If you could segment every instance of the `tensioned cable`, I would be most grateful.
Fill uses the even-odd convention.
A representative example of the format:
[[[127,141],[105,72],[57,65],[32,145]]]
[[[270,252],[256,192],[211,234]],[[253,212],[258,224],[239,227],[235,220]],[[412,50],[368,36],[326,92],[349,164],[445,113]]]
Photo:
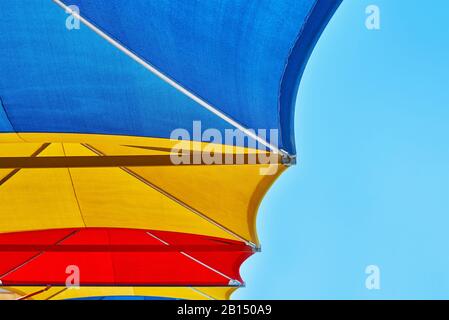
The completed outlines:
[[[275,152],[287,157],[291,159],[291,155],[287,152],[270,143],[233,119],[198,96],[188,90],[174,80],[167,76],[141,57],[140,57],[122,44],[100,29],[77,12],[59,0],[51,0],[65,10],[69,14],[83,23],[90,29],[136,62],[168,84],[176,89],[203,107],[216,115],[236,128],[240,130],[248,136]]]
[[[157,186],[126,167],[118,167],[121,169],[148,186],[162,194],[192,212],[211,223],[217,227],[241,241],[245,242],[248,245],[253,248],[258,247],[252,242],[239,235],[218,222],[192,207],[183,201],[169,193],[163,189]],[[100,156],[108,156],[99,150],[88,144],[81,144],[85,147],[96,154]]]
[[[217,299],[197,289],[193,287],[189,287],[190,289],[199,294],[211,300],[217,300]]]
[[[16,271],[33,261],[45,253],[45,250],[43,250],[25,261],[19,265],[10,270],[5,273],[1,275],[0,274],[0,279]],[[54,242],[53,246],[57,245],[68,239],[77,233],[78,233],[79,230],[75,230],[62,238],[55,243]],[[2,285],[2,281],[0,280],[0,285]],[[50,245],[48,246],[52,246],[53,245]]]
[[[180,254],[193,261],[208,269],[229,280],[229,285],[237,286],[241,286],[242,285],[240,281],[233,279],[225,274],[212,267],[201,261],[197,259],[183,251],[179,251]],[[171,246],[170,245],[169,243],[154,235],[150,232],[146,232],[147,234],[157,240],[163,244],[167,246]]]

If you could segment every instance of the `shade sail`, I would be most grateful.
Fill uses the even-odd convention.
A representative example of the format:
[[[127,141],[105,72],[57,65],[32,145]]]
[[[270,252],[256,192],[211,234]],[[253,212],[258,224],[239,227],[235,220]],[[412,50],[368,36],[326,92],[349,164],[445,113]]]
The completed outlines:
[[[62,5],[76,5],[81,15],[114,41],[121,44],[193,94],[210,104],[213,108],[246,128],[259,129],[278,129],[280,133],[279,147],[294,155],[292,117],[297,85],[304,66],[316,40],[340,1],[292,0],[279,2],[267,1],[198,1],[193,4],[183,1],[103,0],[94,1],[72,0],[58,2]],[[194,120],[201,120],[205,126],[222,130],[233,126],[222,118],[203,108],[168,84],[154,76],[86,27],[69,31],[66,27],[66,14],[59,7],[47,0],[20,1],[6,0],[1,3],[2,18],[0,24],[0,63],[2,70],[0,84],[3,109],[0,118],[2,131],[33,132],[99,133],[157,137],[168,137],[173,128],[185,127]]]
[[[296,155],[292,121],[299,80],[316,41],[341,1],[315,0],[269,1],[265,0],[163,1],[126,0],[2,0],[0,4],[0,228],[0,279],[4,286],[23,288],[7,291],[37,298],[73,298],[122,296],[193,298],[201,296],[228,298],[233,289],[226,286],[244,283],[238,272],[241,263],[260,247],[255,226],[258,207],[268,189],[293,161]],[[64,289],[67,264],[80,267],[82,289],[76,294]],[[174,164],[173,156],[187,156],[188,163]],[[81,19],[80,29],[69,25]],[[205,153],[214,158],[212,162],[201,157]],[[182,138],[182,150],[177,149]]]
[[[207,235],[250,242],[258,244],[255,226],[257,208],[264,194],[275,179],[285,169],[281,164],[274,175],[260,175],[260,169],[268,165],[168,165],[119,167],[114,163],[100,163],[94,168],[93,160],[103,158],[107,160],[118,154],[131,162],[136,154],[149,157],[168,154],[162,151],[97,143],[88,144],[60,143],[43,144],[35,143],[4,143],[0,152],[0,200],[3,218],[0,222],[0,231],[7,232],[61,228],[86,227],[119,227],[184,232]],[[1,168],[20,164],[28,164],[26,168]],[[235,183],[237,177],[246,181],[240,185]],[[44,161],[33,164],[33,159]],[[63,167],[55,168],[60,162]],[[149,141],[153,146],[155,141]],[[75,158],[75,163],[69,160]]]
[[[81,229],[64,229],[0,234],[0,278],[4,286],[29,286],[45,284],[55,286],[64,286],[71,269],[67,266],[76,266],[84,286],[100,285],[105,286],[119,285],[124,286],[152,286],[156,285],[169,286],[240,286],[243,282],[239,274],[240,264],[254,252],[242,242],[182,233],[147,230],[96,228],[83,228]]]
[[[100,287],[91,287],[87,286],[79,287],[59,287],[55,286],[35,287],[4,287],[3,295],[6,299],[13,300],[19,299],[24,300],[54,300],[77,299],[84,299],[90,297],[94,299],[111,299],[115,297],[122,299],[137,297],[149,297],[153,299],[167,298],[195,300],[227,300],[236,289],[235,287],[142,287],[110,287],[106,286]]]

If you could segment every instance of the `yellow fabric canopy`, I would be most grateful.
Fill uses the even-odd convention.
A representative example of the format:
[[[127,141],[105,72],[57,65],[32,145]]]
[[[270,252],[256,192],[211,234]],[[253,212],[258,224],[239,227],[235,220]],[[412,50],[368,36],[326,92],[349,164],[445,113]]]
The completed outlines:
[[[9,300],[56,300],[73,299],[91,297],[109,297],[118,296],[122,297],[141,296],[182,299],[195,300],[228,300],[236,288],[232,287],[68,287],[4,287],[4,292],[0,295],[0,299]]]
[[[272,175],[262,175],[260,170],[270,166],[265,164],[195,165],[171,165],[161,164],[132,166],[135,159],[151,162],[151,157],[158,156],[169,157],[171,148],[180,141],[164,139],[99,135],[55,134],[0,134],[0,202],[2,206],[0,232],[8,232],[80,227],[115,227],[183,232],[245,241],[259,245],[255,227],[257,208],[266,191],[286,167],[281,164],[275,164],[276,173]],[[257,153],[259,151],[249,149],[219,146],[222,150],[237,154]],[[71,167],[70,158],[83,157],[85,165]],[[24,167],[8,168],[8,160],[12,157],[15,164],[25,160]],[[46,167],[42,167],[39,163],[25,162],[31,159],[45,158]],[[204,148],[201,143],[191,143],[188,147],[190,151]],[[114,165],[114,160],[123,161],[131,160],[130,166]],[[99,157],[110,158],[112,162],[96,164]],[[64,159],[66,164],[59,164],[57,159]]]

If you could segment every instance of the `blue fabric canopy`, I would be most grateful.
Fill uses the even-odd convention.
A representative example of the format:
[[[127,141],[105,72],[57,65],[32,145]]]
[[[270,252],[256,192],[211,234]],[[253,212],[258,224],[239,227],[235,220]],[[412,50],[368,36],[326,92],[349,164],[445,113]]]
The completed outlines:
[[[110,286],[145,286],[149,291],[125,290],[122,297],[96,297],[88,299],[151,299],[160,295],[191,298],[227,298],[244,282],[239,272],[240,265],[261,247],[256,230],[256,214],[263,197],[273,183],[296,159],[293,127],[294,109],[300,79],[315,43],[342,0],[3,0],[0,4],[0,174],[2,219],[0,245],[7,249],[0,258],[0,283],[8,287],[25,286],[26,290],[16,289],[21,299],[81,296],[57,288],[67,283],[67,266],[75,266],[82,286],[109,288],[90,292],[85,295],[110,295],[123,291],[109,290]],[[211,142],[215,145],[186,143],[187,148],[177,152],[179,135],[173,135],[177,128],[191,133],[182,139]],[[222,148],[224,144],[262,148],[274,151],[269,154],[241,148]],[[232,140],[216,140],[216,130],[228,139],[230,128]],[[236,140],[236,130],[246,136],[246,140]],[[166,286],[168,291],[152,290],[153,286]]]
[[[268,141],[291,154],[295,154],[293,127],[293,111],[300,77],[312,49],[322,30],[341,1],[317,0],[219,0],[213,1],[149,0],[63,0],[62,4],[78,6],[82,17],[175,82],[245,128],[250,129],[279,129],[280,141]],[[2,0],[0,4],[0,99],[0,132],[90,133],[168,138],[174,128],[191,129],[193,120],[201,120],[203,128],[215,128],[222,131],[228,128],[235,128],[232,124],[206,109],[144,68],[83,24],[80,30],[67,30],[66,25],[67,14],[54,2],[47,0]]]

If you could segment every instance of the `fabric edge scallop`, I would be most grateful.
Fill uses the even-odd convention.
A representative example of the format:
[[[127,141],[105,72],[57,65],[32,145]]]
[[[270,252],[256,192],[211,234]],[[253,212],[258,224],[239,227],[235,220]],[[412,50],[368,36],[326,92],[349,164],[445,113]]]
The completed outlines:
[[[305,23],[302,27],[287,59],[284,73],[281,80],[279,104],[280,129],[280,142],[285,149],[292,155],[296,154],[294,131],[294,118],[296,99],[302,77],[309,59],[322,33],[326,27],[343,0],[317,0]]]

